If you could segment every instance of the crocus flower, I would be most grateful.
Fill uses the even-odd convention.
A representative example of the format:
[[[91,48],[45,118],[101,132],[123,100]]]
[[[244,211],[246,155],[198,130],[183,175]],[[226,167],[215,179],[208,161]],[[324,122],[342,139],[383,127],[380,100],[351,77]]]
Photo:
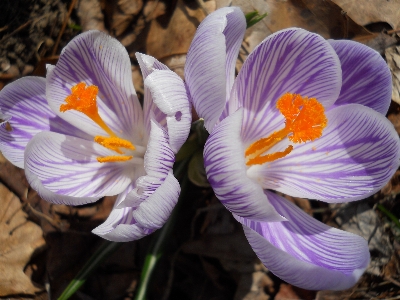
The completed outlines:
[[[13,118],[9,120],[12,130],[0,129],[0,150],[16,166],[24,168],[28,181],[44,200],[59,204],[78,205],[93,202],[104,196],[119,195],[109,218],[92,232],[110,240],[125,241],[138,239],[161,227],[167,220],[178,199],[180,187],[172,172],[175,155],[188,136],[191,120],[190,106],[183,81],[173,72],[150,56],[136,54],[145,79],[145,93],[143,109],[139,102],[132,81],[130,58],[125,49],[118,41],[103,33],[96,31],[89,31],[74,38],[63,50],[56,66],[48,66],[46,79],[37,77],[26,77],[9,84],[0,92],[0,108]]]
[[[219,9],[208,16],[199,26],[188,53],[185,68],[185,78],[189,93],[199,117],[204,118],[205,126],[210,134],[204,149],[204,162],[208,179],[217,197],[243,226],[245,235],[256,254],[268,269],[283,280],[302,288],[316,290],[324,289],[339,290],[348,288],[355,284],[370,262],[367,241],[356,235],[330,227],[312,218],[273,190],[292,196],[316,199],[330,203],[339,203],[363,199],[380,190],[389,180],[399,165],[399,138],[392,125],[385,117],[391,97],[391,76],[385,63],[378,53],[361,44],[350,41],[327,41],[318,35],[295,27],[280,31],[268,37],[255,48],[245,61],[236,79],[234,77],[235,63],[246,27],[244,15],[237,7]]]

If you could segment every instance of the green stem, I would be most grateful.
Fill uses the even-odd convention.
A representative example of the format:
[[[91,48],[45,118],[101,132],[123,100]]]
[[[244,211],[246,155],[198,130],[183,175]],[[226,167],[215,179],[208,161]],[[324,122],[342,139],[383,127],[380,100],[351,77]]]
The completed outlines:
[[[149,254],[146,255],[144,267],[142,271],[140,285],[136,299],[145,299],[148,283],[158,261],[162,254],[165,242],[169,236],[176,219],[178,208],[180,205],[182,196],[182,192],[178,202],[166,224],[156,233],[150,246]],[[74,279],[70,283],[57,300],[67,300],[84,284],[87,279],[109,255],[113,253],[122,243],[104,241],[100,247],[90,258],[85,264]],[[175,177],[179,177],[186,170],[185,168],[190,157],[177,165],[174,173]],[[184,190],[188,180],[186,175],[183,180],[182,185],[182,190]]]
[[[398,218],[394,215],[387,209],[381,204],[377,204],[377,208],[382,212],[389,218],[393,221],[398,228],[400,228],[400,223]]]
[[[174,225],[180,210],[183,200],[185,194],[187,189],[188,179],[186,175],[182,180],[181,187],[181,193],[178,202],[171,215],[167,222],[154,237],[149,252],[146,256],[144,266],[142,270],[139,288],[135,298],[135,300],[145,300],[148,286],[151,276],[154,270],[156,265],[163,253],[164,249],[165,243],[169,237]],[[178,173],[178,168],[174,173],[177,175]]]
[[[82,285],[86,280],[97,268],[105,259],[115,251],[123,244],[114,242],[107,241],[103,241],[102,245],[96,251],[85,264],[76,276],[70,283],[57,300],[65,300],[72,296]]]

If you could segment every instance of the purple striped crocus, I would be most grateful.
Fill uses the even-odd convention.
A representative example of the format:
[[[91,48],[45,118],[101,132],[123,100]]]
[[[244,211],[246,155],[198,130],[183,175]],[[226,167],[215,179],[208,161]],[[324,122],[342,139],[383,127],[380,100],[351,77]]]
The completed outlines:
[[[58,204],[78,205],[93,202],[104,196],[119,195],[114,208],[107,220],[92,232],[112,241],[128,241],[138,239],[161,227],[167,220],[178,199],[180,187],[172,172],[176,153],[187,138],[191,121],[191,111],[184,82],[173,72],[152,57],[141,54],[136,54],[145,80],[145,94],[143,108],[139,102],[132,82],[131,63],[125,48],[115,39],[99,31],[89,31],[74,38],[63,50],[56,66],[48,66],[46,79],[37,77],[26,77],[7,85],[0,93],[0,108],[13,118],[9,121],[12,131],[0,128],[0,150],[13,164],[24,169],[29,183],[45,200]]]
[[[392,125],[385,117],[391,98],[391,76],[387,66],[379,54],[364,45],[350,41],[327,41],[318,35],[295,27],[280,31],[266,38],[249,55],[235,80],[235,64],[246,27],[244,15],[237,7],[219,9],[208,16],[199,26],[188,53],[185,69],[185,79],[191,99],[199,117],[204,118],[205,126],[210,134],[204,149],[204,162],[208,179],[217,197],[243,226],[246,237],[257,255],[269,270],[282,279],[292,284],[306,289],[317,290],[327,289],[336,290],[346,289],[354,285],[369,264],[369,254],[367,241],[356,235],[330,227],[312,218],[273,190],[292,196],[316,199],[330,203],[340,203],[363,199],[380,190],[388,181],[399,166],[399,138]]]

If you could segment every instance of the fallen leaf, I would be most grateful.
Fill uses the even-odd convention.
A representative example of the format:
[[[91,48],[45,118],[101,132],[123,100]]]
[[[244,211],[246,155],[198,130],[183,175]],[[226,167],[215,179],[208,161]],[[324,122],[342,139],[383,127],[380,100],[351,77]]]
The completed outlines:
[[[110,31],[117,37],[118,37],[129,28],[134,18],[141,10],[143,6],[143,0],[120,0],[118,1],[107,1],[105,11],[107,12],[105,16],[109,16]]]
[[[251,273],[243,273],[240,278],[234,299],[235,300],[239,300],[243,299],[248,300],[270,300],[270,295],[275,293],[274,283],[267,273],[263,271],[256,271]]]
[[[104,21],[104,17],[103,13],[101,9],[100,2],[99,0],[81,0],[78,5],[77,14],[80,20],[80,24],[83,32],[90,30],[98,30],[106,32]]]
[[[392,100],[399,104],[400,104],[400,46],[392,46],[394,47],[387,48],[385,52],[386,59],[392,74]]]
[[[34,223],[27,220],[27,214],[21,208],[21,204],[18,198],[5,187],[4,185],[0,184],[0,297],[16,294],[27,294],[31,295],[41,290],[35,287],[31,281],[24,273],[24,268],[30,260],[33,253],[42,249],[45,245],[45,241],[42,236],[42,231],[40,227]]]
[[[382,267],[388,263],[394,251],[389,235],[384,229],[377,215],[376,211],[371,208],[365,201],[359,201],[354,203],[347,203],[342,205],[336,216],[335,220],[339,226],[339,228],[344,230],[361,236],[368,241],[369,251],[376,253],[371,259],[370,265],[365,272],[379,276]]]
[[[390,47],[396,44],[397,43],[397,39],[395,36],[391,35],[381,32],[377,33],[373,33],[368,35],[358,36],[353,39],[355,41],[362,43],[367,46],[377,51],[382,55],[385,53],[386,48]]]
[[[246,30],[244,41],[240,50],[239,59],[236,70],[240,70],[242,64],[247,56],[260,42],[273,33],[286,28],[293,27],[303,28],[309,31],[317,33],[326,38],[348,38],[370,34],[367,30],[353,21],[347,16],[342,14],[342,9],[331,1],[329,0],[322,1],[318,0],[260,0],[216,0],[216,9],[227,6],[238,6],[245,14],[256,10],[261,14],[268,13],[265,18],[253,26]]]
[[[385,0],[356,0],[358,1],[350,0],[331,0],[342,8],[348,15],[351,18],[357,23],[363,26],[371,23],[382,22],[386,22],[394,29],[400,28],[400,2],[397,0],[393,1]]]
[[[0,153],[0,180],[14,193],[20,198],[27,198],[28,189],[29,185],[25,177],[23,169],[18,168],[11,163]]]
[[[195,5],[187,6],[183,0],[178,0],[175,9],[170,17],[166,14],[151,21],[150,27],[146,39],[146,46],[145,53],[155,57],[160,60],[161,59],[169,56],[183,54],[187,53],[191,42],[198,26],[205,16],[204,12],[200,7]]]

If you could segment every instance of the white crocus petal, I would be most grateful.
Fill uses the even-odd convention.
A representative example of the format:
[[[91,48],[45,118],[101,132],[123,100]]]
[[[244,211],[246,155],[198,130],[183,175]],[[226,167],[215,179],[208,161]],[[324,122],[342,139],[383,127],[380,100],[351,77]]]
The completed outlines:
[[[232,95],[224,115],[228,115],[234,112],[239,107],[245,107],[242,132],[246,145],[269,135],[283,125],[276,122],[282,116],[276,107],[276,103],[284,93],[290,93],[299,94],[304,97],[314,97],[326,108],[331,107],[339,95],[341,87],[341,68],[339,59],[334,50],[327,41],[318,35],[299,28],[289,28],[269,36],[253,50],[244,63],[234,84]]]
[[[155,120],[151,120],[151,130],[147,150],[144,157],[144,167],[145,175],[138,178],[135,183],[135,189],[117,205],[118,208],[127,207],[137,208],[144,200],[150,196],[161,186],[172,169],[175,159],[174,153],[170,147],[168,140],[168,134]]]
[[[26,177],[31,187],[38,193],[40,197],[46,201],[56,204],[72,205],[76,206],[77,205],[82,205],[95,202],[101,198],[100,196],[94,197],[74,197],[65,195],[57,194],[45,188],[37,176],[33,173],[27,168],[25,172]]]
[[[226,208],[237,215],[253,220],[278,221],[285,220],[270,204],[259,183],[247,177],[244,153],[244,149],[241,136],[241,127],[243,115],[243,109],[240,109],[232,115],[224,119],[221,123],[217,124],[207,141],[204,150],[204,161],[207,177],[217,197]]]
[[[385,61],[378,52],[360,43],[347,40],[329,40],[328,42],[332,45],[338,56],[341,61],[343,82],[339,98],[335,103],[335,106],[343,105],[352,103],[361,104],[371,108],[379,112],[385,116],[390,106],[392,91],[392,78],[391,73]]]
[[[139,207],[132,212],[133,217],[137,222],[139,226],[149,229],[158,229],[162,227],[168,219],[178,200],[180,192],[180,187],[179,183],[174,176],[171,171],[167,176],[162,184],[147,198],[139,205]]]
[[[137,52],[135,55],[137,59],[142,73],[143,79],[146,79],[148,75],[149,75],[155,70],[170,70],[167,66],[160,62],[155,58],[151,56]]]
[[[129,193],[133,189],[133,185],[129,185],[122,193],[118,195],[114,207],[105,222],[104,222],[93,230],[91,232],[105,239],[116,242],[127,242],[139,239],[153,232],[154,231],[138,226],[133,218],[132,214],[133,208],[129,207],[117,208],[117,207]]]
[[[0,125],[2,125],[9,121],[11,118],[11,116],[6,114],[3,114],[1,111],[0,114]]]
[[[370,262],[370,256],[367,241],[360,236],[330,227],[316,220],[285,199],[271,192],[266,191],[268,198],[277,211],[289,220],[285,222],[255,222],[235,216],[237,220],[243,224],[245,234],[254,251],[266,267],[277,276],[291,284],[308,290],[341,290],[350,288],[356,283]]]
[[[198,115],[205,120],[205,127],[210,133],[217,122],[228,98],[233,84],[234,78],[235,64],[246,27],[246,22],[242,11],[236,7],[226,7],[213,12],[204,19],[198,28],[189,49],[185,66],[185,78],[192,101]]]
[[[60,107],[64,102],[65,98],[71,94],[71,87],[82,81],[87,85],[96,85],[99,89],[97,103],[99,110],[99,114],[107,125],[122,138],[129,138],[134,143],[141,142],[131,139],[143,137],[143,118],[142,109],[138,100],[133,86],[130,60],[127,51],[117,40],[102,32],[96,31],[88,31],[74,38],[63,50],[57,63],[56,67],[48,67],[47,79],[46,96],[50,106],[57,115],[91,135],[104,135],[104,131],[84,114],[74,110],[69,110],[63,113],[59,111]]]
[[[169,217],[178,200],[180,189],[179,183],[172,174],[172,168],[174,160],[174,155],[169,146],[166,132],[156,122],[152,121],[152,128],[147,151],[145,155],[145,170],[147,174],[137,179],[135,183],[135,188],[131,187],[130,192],[118,197],[117,201],[114,208],[106,222],[96,228],[93,232],[107,239],[115,241],[126,241],[135,240],[151,233],[155,230],[163,226]]]
[[[155,70],[145,79],[144,83],[151,93],[154,102],[161,111],[166,114],[167,126],[168,128],[169,142],[172,149],[176,154],[187,138],[190,130],[191,118],[191,109],[187,94],[185,85],[181,78],[174,72],[166,70]]]
[[[148,137],[150,135],[151,119],[153,118],[160,124],[164,127],[166,127],[166,114],[160,110],[154,102],[150,91],[147,86],[145,86],[143,106],[144,122]],[[153,57],[151,56],[139,53],[136,53],[136,57],[138,61],[142,74],[144,80],[155,70],[170,70],[167,66],[163,64]]]
[[[135,158],[124,162],[117,162],[99,163],[96,158],[115,155],[114,152],[93,142],[70,136],[49,132],[43,132],[36,135],[28,144],[25,151],[25,168],[38,177],[44,187],[54,193],[76,197],[97,197],[120,194],[127,187],[135,176],[136,168],[140,168],[143,160],[136,162]]]
[[[390,179],[399,166],[400,160],[400,142],[397,134],[392,125],[384,116],[372,109],[358,104],[349,104],[337,107],[327,112],[328,124],[324,130],[322,137],[312,142],[294,145],[294,150],[285,157],[266,164],[252,166],[247,173],[250,177],[261,182],[264,189],[273,189],[292,196],[322,200],[330,203],[345,202],[363,199],[379,191]]]
[[[0,117],[5,121],[9,121],[9,127],[3,126],[0,129],[0,149],[5,157],[15,165],[20,168],[24,168],[24,151],[27,144],[35,134],[44,131],[52,130],[62,133],[69,133],[70,135],[79,136],[84,138],[88,135],[74,127],[55,115],[48,105],[45,96],[45,79],[40,77],[25,77],[8,84],[0,93],[0,106],[1,110],[5,115],[12,116],[12,119],[5,117]]]

